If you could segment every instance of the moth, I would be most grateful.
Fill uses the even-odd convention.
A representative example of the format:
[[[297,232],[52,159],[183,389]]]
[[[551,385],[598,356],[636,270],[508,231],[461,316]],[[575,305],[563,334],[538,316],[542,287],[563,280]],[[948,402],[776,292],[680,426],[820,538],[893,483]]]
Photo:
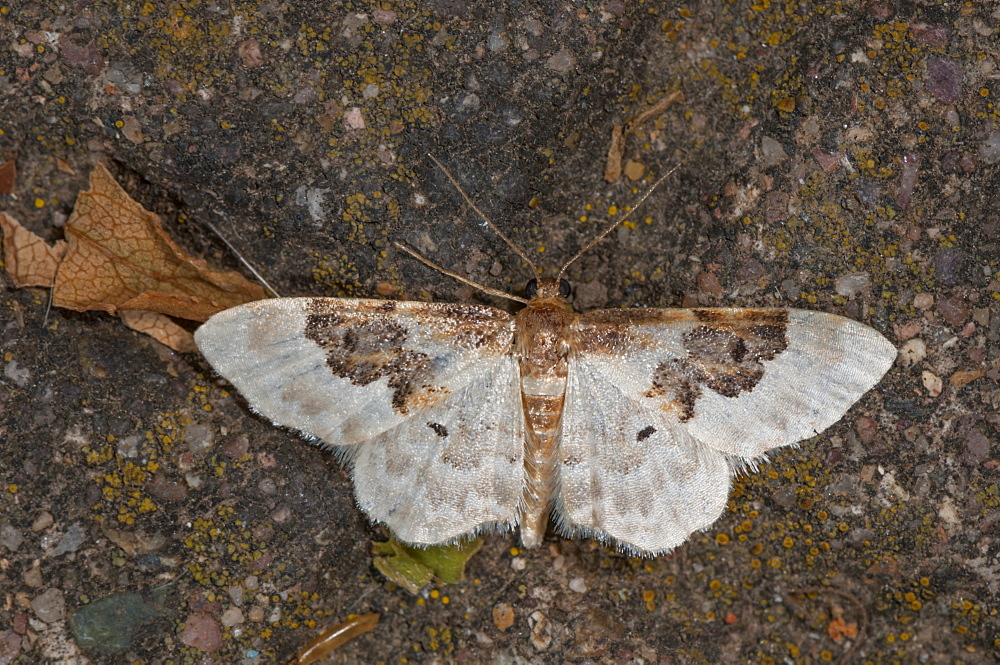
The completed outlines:
[[[551,277],[532,280],[525,299],[474,284],[401,246],[426,264],[484,290],[525,304],[516,314],[485,305],[307,297],[257,301],[218,313],[196,331],[196,343],[209,363],[243,395],[254,410],[336,452],[351,471],[358,506],[374,521],[385,523],[403,542],[424,546],[453,542],[482,532],[519,530],[525,548],[540,546],[551,517],[560,535],[597,538],[632,554],[652,556],[668,552],[717,520],[725,509],[734,473],[761,460],[767,451],[810,438],[831,426],[886,373],[897,355],[895,347],[873,328],[834,314],[796,309],[608,309],[576,314],[570,307],[570,285],[562,278],[568,266],[625,219],[612,224]],[[462,194],[466,201],[538,275],[535,265]]]

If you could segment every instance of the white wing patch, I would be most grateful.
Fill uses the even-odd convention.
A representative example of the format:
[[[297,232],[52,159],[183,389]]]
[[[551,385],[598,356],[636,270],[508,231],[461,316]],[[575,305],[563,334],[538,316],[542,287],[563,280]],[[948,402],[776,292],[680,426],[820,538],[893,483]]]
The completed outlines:
[[[414,543],[439,543],[454,540],[485,529],[511,530],[517,523],[517,510],[523,483],[524,433],[516,364],[511,356],[506,356],[490,370],[472,377],[472,381],[436,405],[421,411],[397,426],[349,450],[357,503],[371,518],[386,523],[402,541]]]
[[[731,470],[725,455],[702,444],[660,410],[624,393],[606,378],[606,368],[584,355],[571,362],[564,414],[563,434],[558,463],[558,486],[555,505],[556,524],[567,535],[590,535],[604,540],[613,539],[635,553],[650,555],[665,552],[683,543],[692,532],[708,527],[724,512],[730,488]]]

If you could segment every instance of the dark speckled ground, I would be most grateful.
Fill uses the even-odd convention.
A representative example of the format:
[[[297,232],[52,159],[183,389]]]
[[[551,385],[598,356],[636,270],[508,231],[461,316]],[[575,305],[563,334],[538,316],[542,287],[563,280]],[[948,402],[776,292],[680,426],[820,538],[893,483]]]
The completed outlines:
[[[903,361],[835,427],[738,482],[722,520],[668,557],[646,562],[552,536],[540,551],[516,552],[513,539],[488,539],[462,583],[430,588],[419,599],[383,581],[371,564],[371,540],[383,537],[354,510],[348,481],[331,456],[252,415],[198,357],[174,355],[105,315],[46,311],[46,292],[16,289],[0,276],[0,662],[163,663],[280,663],[320,627],[364,611],[383,614],[379,628],[335,653],[333,663],[990,663],[1000,657],[998,604],[1000,263],[997,187],[1000,158],[997,15],[993,3],[893,2],[488,3],[178,2],[0,2],[0,158],[16,157],[18,180],[0,206],[43,237],[55,239],[94,161],[105,158],[132,196],[163,215],[169,232],[194,255],[236,268],[235,259],[197,222],[212,221],[283,294],[376,295],[457,302],[489,300],[392,250],[391,241],[405,240],[443,265],[491,286],[519,290],[527,275],[498,239],[473,218],[426,152],[441,158],[488,215],[542,264],[558,266],[649,183],[601,179],[612,130],[679,88],[685,98],[642,126],[625,142],[626,173],[655,175],[681,164],[637,217],[571,268],[577,307],[703,305],[798,306],[845,314],[877,327],[906,352]],[[73,613],[109,596],[144,624],[95,642]]]

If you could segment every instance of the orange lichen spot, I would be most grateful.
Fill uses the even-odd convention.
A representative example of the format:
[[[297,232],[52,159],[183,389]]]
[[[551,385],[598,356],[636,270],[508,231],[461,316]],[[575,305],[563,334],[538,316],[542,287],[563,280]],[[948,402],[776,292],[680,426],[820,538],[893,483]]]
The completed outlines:
[[[839,643],[845,638],[853,638],[857,636],[858,632],[857,624],[853,622],[848,623],[841,617],[837,617],[831,621],[827,628],[827,634],[833,641]]]

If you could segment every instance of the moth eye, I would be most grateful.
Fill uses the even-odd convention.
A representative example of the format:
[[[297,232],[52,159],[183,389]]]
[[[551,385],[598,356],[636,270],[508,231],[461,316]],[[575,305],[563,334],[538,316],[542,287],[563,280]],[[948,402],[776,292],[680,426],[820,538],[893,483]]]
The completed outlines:
[[[535,297],[538,287],[538,282],[536,278],[532,278],[527,284],[525,288],[526,291],[526,295],[529,299]]]
[[[559,286],[559,294],[561,298],[569,298],[571,294],[571,286],[569,282],[564,279],[560,279]]]

